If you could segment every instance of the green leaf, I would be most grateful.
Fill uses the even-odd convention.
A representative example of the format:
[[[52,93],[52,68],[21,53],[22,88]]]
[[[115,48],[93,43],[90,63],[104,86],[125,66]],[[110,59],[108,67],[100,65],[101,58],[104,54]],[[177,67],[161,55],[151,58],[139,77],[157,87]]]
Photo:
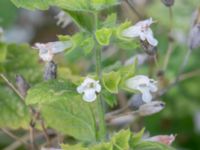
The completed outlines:
[[[112,34],[112,29],[107,28],[104,28],[97,30],[95,34],[96,36],[96,38],[99,44],[104,46],[109,45],[111,36]]]
[[[123,82],[129,78],[134,76],[136,71],[137,59],[134,63],[126,66],[123,66],[123,67],[119,69],[120,75],[121,73],[122,78],[121,82]]]
[[[101,10],[115,5],[119,4],[118,0],[91,0],[92,7],[96,10]]]
[[[42,111],[42,115],[44,119],[46,124],[50,127],[55,129],[60,132],[64,134],[69,135],[79,140],[88,142],[92,142],[96,141],[96,121],[94,117],[94,114],[93,109],[96,109],[90,106],[91,104],[86,102],[82,100],[82,97],[78,95],[79,96],[73,95],[75,96],[69,95],[70,96],[65,95],[66,97],[61,100],[48,104],[42,105],[41,109]]]
[[[24,76],[24,78],[28,79],[28,82],[32,84],[33,83],[37,82],[41,79],[42,69],[42,64],[41,66],[38,62],[39,58],[38,53],[37,51],[32,49],[29,45],[25,44],[18,45],[16,44],[8,44],[7,47],[6,57],[5,61],[1,64],[0,64],[3,69],[4,69],[4,73],[6,73],[8,78],[12,80],[15,79],[16,75],[16,74],[20,74]]]
[[[102,92],[103,100],[111,107],[115,107],[113,106],[117,105],[117,100],[116,95],[112,94],[106,90],[102,90]]]
[[[101,10],[112,6],[118,4],[118,1],[116,0],[90,0],[92,1],[86,0],[30,0],[10,0],[18,7],[22,7],[24,8],[33,10],[36,9],[46,10],[47,9],[51,6],[57,6],[61,8],[66,10],[79,11],[88,11]]]
[[[23,128],[27,129],[29,125],[30,117],[29,111],[26,105],[20,101],[20,100],[13,92],[13,91],[6,87],[6,85],[1,84],[0,87],[0,124],[0,128],[9,128],[14,129]]]
[[[6,60],[7,50],[7,45],[3,43],[0,43],[0,63],[2,63]]]
[[[127,21],[121,24],[115,29],[117,38],[121,40],[130,41],[133,39],[127,38],[123,36],[122,35],[123,30],[127,28],[131,25],[131,22],[129,21]]]
[[[91,37],[89,37],[83,41],[80,45],[83,49],[85,54],[89,54],[93,49],[95,44],[94,39]]]
[[[132,147],[140,142],[142,139],[143,133],[144,135],[145,128],[143,128],[140,132],[136,133],[133,134],[130,139],[130,146]]]
[[[57,101],[64,100],[62,99],[70,98],[71,95],[75,95],[73,94],[76,93],[76,90],[74,85],[68,82],[53,80],[49,80],[51,81],[47,81],[40,83],[28,90],[28,93],[26,99],[26,104],[30,105],[31,104],[42,104],[51,103]]]
[[[31,0],[33,1],[25,0],[11,0],[17,7],[21,7],[33,10],[34,9],[39,9],[43,10],[48,9],[50,5],[52,5],[55,0]]]
[[[120,73],[118,72],[111,71],[113,72],[105,73],[104,73],[102,77],[102,81],[104,86],[109,92],[114,93],[118,93],[118,86],[120,82],[121,78]]]
[[[113,136],[111,140],[113,144],[113,150],[129,150],[130,146],[129,148],[129,142],[131,135],[131,134],[130,130],[121,130],[121,131],[117,133]]]
[[[102,26],[105,27],[109,28],[113,28],[115,25],[116,27],[117,15],[116,13],[111,13],[113,14],[108,15],[105,21],[104,21]]]
[[[113,145],[110,143],[101,143],[97,145],[96,145],[89,149],[92,150],[113,150]]]
[[[61,146],[62,150],[90,150],[88,148],[84,148],[81,144],[71,145],[66,144],[62,144]]]
[[[162,144],[154,142],[147,142],[144,141],[140,143],[133,147],[131,148],[134,150],[175,150],[175,149],[169,146]]]
[[[91,32],[96,28],[95,24],[96,26],[95,20],[96,22],[94,14],[90,12],[76,11],[64,10],[72,17],[73,21],[77,24],[76,25],[82,29],[83,29],[87,31]]]

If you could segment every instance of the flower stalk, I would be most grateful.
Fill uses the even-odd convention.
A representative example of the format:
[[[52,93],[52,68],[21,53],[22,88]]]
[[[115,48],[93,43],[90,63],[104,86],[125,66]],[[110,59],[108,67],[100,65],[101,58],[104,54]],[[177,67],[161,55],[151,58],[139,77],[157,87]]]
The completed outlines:
[[[97,103],[98,108],[96,109],[98,109],[99,121],[99,131],[98,136],[99,140],[104,140],[106,137],[106,132],[105,117],[105,113],[103,101],[101,95],[101,93],[99,93],[99,95],[97,97],[97,101],[98,105]],[[101,49],[98,45],[96,48],[96,56],[95,54],[96,58],[95,56],[96,62],[96,74],[99,81],[101,82]]]

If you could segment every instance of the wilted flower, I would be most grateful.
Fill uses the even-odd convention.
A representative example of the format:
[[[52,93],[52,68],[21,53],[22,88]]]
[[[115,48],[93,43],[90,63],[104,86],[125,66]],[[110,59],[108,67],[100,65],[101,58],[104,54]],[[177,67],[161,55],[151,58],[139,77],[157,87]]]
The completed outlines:
[[[144,140],[148,141],[157,142],[168,145],[171,145],[174,140],[175,140],[175,136],[171,134],[172,135],[160,135],[151,137],[147,139]]]
[[[123,36],[131,38],[139,37],[142,41],[149,41],[147,42],[153,46],[157,46],[158,42],[155,38],[154,38],[152,30],[151,31],[150,26],[153,22],[152,18],[142,21],[140,21],[133,26],[130,27],[124,30],[122,33]]]
[[[57,25],[61,25],[62,28],[65,28],[71,21],[70,17],[63,11],[60,11],[56,17],[55,17],[58,21],[57,20]]]
[[[148,116],[159,112],[164,109],[165,105],[165,103],[161,101],[153,101],[151,102],[150,102],[146,104],[141,105],[138,110],[139,115],[142,116]]]
[[[151,91],[152,92],[156,92],[158,89],[156,84],[157,82],[155,80],[151,79],[146,76],[142,75],[137,75],[137,76],[130,78],[126,81],[126,83],[127,87],[131,89],[140,91],[142,94],[142,100],[147,103],[151,101],[152,99]]]
[[[20,75],[16,75],[16,85],[18,90],[23,97],[25,97],[29,88],[30,88],[29,84],[27,82],[24,77]]]
[[[57,66],[53,61],[49,61],[51,62],[46,63],[44,70],[44,80],[49,80],[56,79],[57,75]]]
[[[63,41],[65,42],[59,41],[55,42],[50,42],[45,44],[41,43],[37,43],[35,44],[35,48],[39,49],[39,54],[40,58],[44,61],[51,61],[53,59],[53,55],[57,53],[63,52],[65,50],[71,47],[72,45],[72,43],[68,41]]]
[[[81,85],[77,87],[77,92],[81,94],[84,93],[83,97],[83,101],[84,100],[88,102],[91,102],[95,100],[97,96],[95,95],[101,91],[101,84],[100,86],[99,81],[96,81],[88,77],[87,77]]]
[[[175,0],[162,0],[163,4],[168,7],[171,7],[174,3]]]

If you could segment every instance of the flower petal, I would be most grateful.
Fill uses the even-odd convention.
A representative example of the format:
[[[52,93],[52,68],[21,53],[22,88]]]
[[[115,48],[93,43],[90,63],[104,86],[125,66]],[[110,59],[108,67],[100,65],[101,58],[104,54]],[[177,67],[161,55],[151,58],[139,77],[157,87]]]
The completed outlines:
[[[149,29],[146,35],[146,38],[149,44],[151,44],[153,46],[157,46],[158,42],[153,36],[153,33],[151,29]]]
[[[148,103],[152,100],[152,96],[149,90],[147,89],[144,90],[144,89],[139,90],[142,92],[142,100],[147,103]]]
[[[96,99],[96,95],[95,90],[91,89],[87,90],[84,91],[83,100],[84,100],[88,102],[92,102]]]
[[[140,32],[140,27],[134,26],[132,26],[128,28],[123,31],[122,34],[123,36],[132,38],[137,37],[138,37],[141,31]]]
[[[101,86],[97,80],[95,88],[96,92],[98,92],[98,94],[101,90]]]
[[[76,89],[79,94],[83,93],[84,91],[84,86],[81,85],[76,88],[78,89]]]

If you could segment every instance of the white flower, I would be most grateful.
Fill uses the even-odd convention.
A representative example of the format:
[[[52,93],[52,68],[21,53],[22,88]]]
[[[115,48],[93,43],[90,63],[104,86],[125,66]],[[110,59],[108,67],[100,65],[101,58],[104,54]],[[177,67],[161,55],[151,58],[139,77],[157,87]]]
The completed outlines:
[[[142,21],[140,21],[133,26],[130,27],[126,29],[122,32],[122,35],[126,37],[133,38],[138,37],[143,41],[147,40],[150,45],[155,46],[158,44],[158,41],[154,38],[152,30],[151,31],[150,26],[153,22],[152,18]]]
[[[147,76],[142,75],[138,75],[136,76],[131,78],[126,81],[126,83],[127,87],[131,89],[140,91],[142,94],[142,100],[147,103],[151,101],[152,99],[151,91],[152,92],[156,92],[158,89],[156,85],[156,81],[154,81],[154,80],[147,77]]]
[[[87,77],[80,86],[77,87],[77,92],[80,94],[84,93],[83,96],[83,100],[88,101],[86,102],[91,102],[95,100],[97,96],[95,95],[101,91],[101,84],[100,86],[99,81],[96,81],[88,77]]]
[[[59,41],[55,42],[50,42],[45,44],[41,43],[37,43],[35,44],[35,48],[39,49],[39,54],[40,58],[44,61],[51,61],[53,59],[53,55],[57,53],[59,53],[72,46],[72,43],[68,41],[63,42]]]
[[[71,19],[70,18],[64,11],[60,11],[56,17],[55,17],[58,21],[57,20],[57,25],[61,25],[62,28],[65,28],[70,22],[71,24]]]

